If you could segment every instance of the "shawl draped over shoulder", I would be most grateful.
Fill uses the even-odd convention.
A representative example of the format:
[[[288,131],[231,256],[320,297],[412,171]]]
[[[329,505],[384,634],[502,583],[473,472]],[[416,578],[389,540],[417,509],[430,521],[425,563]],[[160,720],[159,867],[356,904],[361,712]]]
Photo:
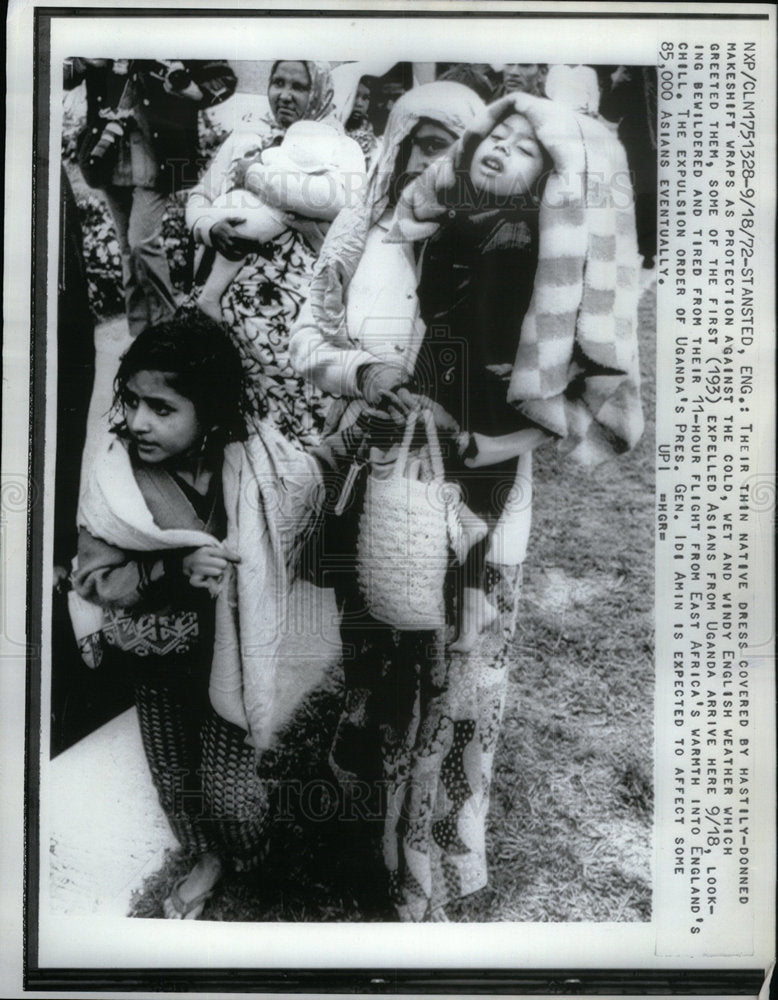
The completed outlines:
[[[122,549],[142,552],[223,544],[239,554],[242,562],[226,573],[216,599],[216,633],[210,683],[210,698],[219,715],[247,730],[249,742],[259,751],[268,747],[306,695],[318,685],[326,667],[286,663],[280,653],[285,627],[293,557],[300,537],[313,520],[321,500],[322,479],[317,459],[290,444],[282,435],[269,425],[263,425],[260,433],[225,448],[222,485],[229,529],[224,543],[201,531],[157,527],[137,484],[126,448],[117,440],[109,441],[88,469],[77,522],[97,538]]]

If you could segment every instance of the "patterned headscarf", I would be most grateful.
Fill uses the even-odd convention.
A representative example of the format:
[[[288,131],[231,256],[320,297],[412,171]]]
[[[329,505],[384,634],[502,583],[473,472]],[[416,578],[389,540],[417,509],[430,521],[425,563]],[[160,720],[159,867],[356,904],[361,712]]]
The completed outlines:
[[[346,290],[363,254],[368,231],[382,216],[389,204],[390,190],[401,146],[423,120],[441,125],[458,138],[474,119],[486,109],[478,95],[466,86],[454,82],[437,81],[412,88],[399,99],[390,112],[379,153],[370,170],[365,188],[352,196],[354,202],[339,213],[329,231],[314,271],[310,295],[311,310],[324,337],[334,337],[345,323],[345,300]]]

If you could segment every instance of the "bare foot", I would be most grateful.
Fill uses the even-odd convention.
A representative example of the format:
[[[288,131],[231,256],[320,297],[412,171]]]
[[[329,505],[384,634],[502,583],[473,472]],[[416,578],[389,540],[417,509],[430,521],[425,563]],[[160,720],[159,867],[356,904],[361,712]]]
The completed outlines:
[[[207,853],[201,857],[189,874],[175,883],[170,894],[164,901],[163,906],[164,914],[167,919],[198,919],[202,913],[206,903],[222,874],[222,866],[220,858],[215,853]]]
[[[476,644],[479,635],[491,625],[497,617],[497,610],[487,601],[483,591],[475,588],[465,588],[463,598],[460,620],[460,629],[458,637],[450,646],[450,651],[465,653],[472,651]]]

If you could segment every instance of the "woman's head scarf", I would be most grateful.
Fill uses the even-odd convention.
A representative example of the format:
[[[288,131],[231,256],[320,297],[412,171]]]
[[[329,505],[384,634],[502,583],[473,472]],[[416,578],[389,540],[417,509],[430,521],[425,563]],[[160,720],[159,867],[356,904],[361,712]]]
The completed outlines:
[[[471,122],[484,112],[485,105],[475,92],[461,84],[449,81],[437,81],[413,88],[402,96],[392,108],[388,118],[380,150],[367,181],[365,205],[369,212],[371,225],[381,217],[388,205],[391,186],[401,148],[405,142],[422,122],[430,121],[448,130],[455,138],[459,138]]]
[[[318,260],[311,284],[310,301],[313,315],[323,336],[333,339],[344,326],[346,290],[363,254],[368,231],[382,216],[389,204],[390,191],[401,146],[421,122],[428,121],[442,126],[458,138],[478,115],[484,112],[485,106],[477,94],[463,85],[453,82],[438,81],[412,88],[400,98],[390,112],[380,150],[370,170],[365,187],[352,195],[352,203],[340,212],[329,231]]]

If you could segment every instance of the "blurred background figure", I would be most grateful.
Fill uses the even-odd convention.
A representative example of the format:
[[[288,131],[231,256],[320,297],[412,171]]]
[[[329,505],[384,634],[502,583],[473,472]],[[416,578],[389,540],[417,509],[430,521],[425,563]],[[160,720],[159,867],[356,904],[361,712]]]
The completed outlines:
[[[643,258],[643,269],[652,273],[656,252],[657,139],[656,134],[657,96],[656,67],[624,66],[598,66],[598,73],[601,91],[600,112],[605,119],[617,125],[618,136],[626,151],[634,192],[639,251]]]
[[[52,668],[50,753],[54,757],[130,704],[130,687],[105,664],[102,670],[91,670],[83,662],[74,638],[67,607],[71,563],[77,548],[76,512],[78,504],[82,461],[95,368],[94,322],[90,308],[83,248],[83,239],[77,206],[65,171],[61,169],[57,330],[57,417],[55,479],[54,562],[52,608],[52,648],[55,652]]]
[[[545,96],[545,82],[547,71],[547,64],[502,64],[502,85],[501,94],[510,93],[516,91],[526,92],[537,96]]]
[[[438,64],[438,72],[437,79],[447,81],[458,82],[470,88],[486,103],[490,103],[496,96],[501,86],[501,78],[486,64],[454,63],[452,64]]]
[[[148,325],[160,322],[174,313],[176,305],[167,257],[162,238],[162,223],[169,195],[195,185],[201,165],[198,148],[198,111],[230,98],[236,87],[236,77],[230,66],[222,60],[116,60],[73,57],[64,61],[64,88],[69,91],[85,81],[87,106],[86,125],[79,139],[78,161],[87,184],[103,191],[113,219],[121,251],[125,308],[132,338]]]
[[[400,97],[414,86],[413,64],[409,62],[401,62],[393,65],[391,69],[377,80],[374,90],[375,99],[371,109],[370,118],[376,135],[382,136],[386,126],[388,115]]]
[[[344,63],[332,69],[332,79],[334,90],[333,102],[335,115],[343,124],[347,136],[358,143],[365,157],[365,166],[369,167],[376,154],[379,143],[371,118],[372,110],[375,105],[375,93],[380,75],[391,69],[391,64],[375,62],[360,61],[351,63]]]
[[[598,114],[600,99],[600,87],[596,71],[592,66],[577,64],[556,64],[548,68],[545,84],[545,93],[548,98],[564,104],[574,111],[594,116]]]

